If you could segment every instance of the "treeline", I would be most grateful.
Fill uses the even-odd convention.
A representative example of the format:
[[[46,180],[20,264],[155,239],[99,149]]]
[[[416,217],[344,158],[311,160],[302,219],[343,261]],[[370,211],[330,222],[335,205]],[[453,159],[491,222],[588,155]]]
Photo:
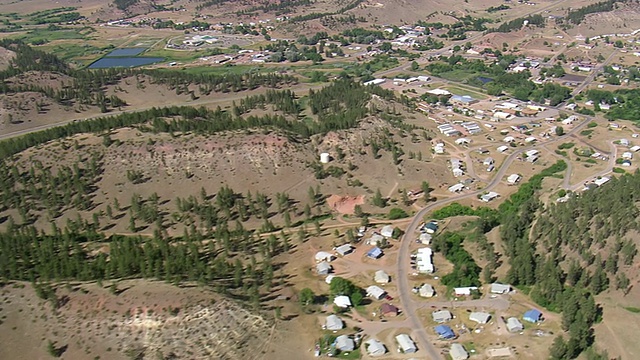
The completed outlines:
[[[637,123],[640,121],[640,90],[636,89],[619,89],[612,92],[603,90],[591,89],[586,93],[586,97],[590,100],[594,101],[594,105],[597,106],[601,103],[609,104],[611,105],[610,109],[606,112],[605,117],[610,120],[628,120]]]
[[[626,0],[608,0],[606,1],[600,2],[582,7],[577,9],[570,9],[566,16],[566,19],[573,24],[578,25],[584,20],[586,16],[590,14],[603,12],[607,12],[611,11],[615,9],[615,4],[620,2],[621,3],[628,1]]]
[[[545,19],[542,15],[538,14],[534,14],[536,15],[531,15],[524,18],[518,18],[502,24],[496,28],[491,29],[487,30],[488,33],[492,32],[496,32],[507,33],[512,31],[519,30],[525,25],[525,21],[530,26],[534,26],[542,28],[546,25]]]
[[[267,90],[264,94],[249,96],[240,100],[240,104],[233,103],[232,108],[232,112],[236,117],[246,113],[251,110],[260,107],[264,108],[265,105],[269,104],[274,105],[275,110],[284,112],[285,114],[292,115],[297,115],[300,111],[299,105],[296,101],[296,95],[290,90],[274,91],[276,90]]]
[[[313,20],[318,19],[329,16],[339,15],[344,13],[355,8],[365,0],[355,0],[347,5],[339,9],[334,12],[310,13],[310,14],[296,16],[289,19],[289,21],[293,23]]]
[[[113,0],[114,5],[115,3],[116,8],[123,11],[127,11],[129,7],[130,7],[138,3],[140,1],[138,0]]]
[[[253,14],[260,11],[264,13],[271,12],[275,12],[276,17],[277,16],[285,14],[292,12],[295,8],[305,6],[310,6],[315,2],[311,0],[281,0],[273,3],[268,3],[268,2],[258,6],[254,6],[247,9],[236,12],[237,15],[246,15]]]

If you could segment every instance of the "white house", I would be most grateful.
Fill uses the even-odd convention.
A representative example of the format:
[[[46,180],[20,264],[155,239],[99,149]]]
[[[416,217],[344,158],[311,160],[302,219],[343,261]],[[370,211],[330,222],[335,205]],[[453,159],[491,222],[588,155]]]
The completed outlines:
[[[634,145],[636,146],[632,146],[630,149],[630,151],[634,152],[638,152],[640,149],[640,145]]]
[[[379,287],[375,285],[371,285],[373,286],[369,286],[366,290],[367,296],[369,296],[377,300],[379,300],[383,299],[386,295],[386,291]]]
[[[599,179],[594,180],[594,183],[598,186],[600,186],[610,181],[610,178],[605,176],[606,177],[597,178]]]
[[[428,90],[427,93],[438,96],[445,95],[443,96],[451,95],[451,93],[449,91],[441,89],[435,89],[431,90]]]
[[[622,154],[622,158],[625,159],[629,160],[633,159],[633,153],[631,152],[625,152]]]
[[[473,312],[469,315],[469,319],[476,322],[480,324],[486,324],[490,320],[491,316],[489,313],[483,312]]]
[[[521,177],[519,174],[511,174],[507,179],[508,184],[513,185],[520,181]]]
[[[419,295],[422,297],[424,297],[429,298],[434,296],[435,295],[435,291],[433,287],[429,284],[424,284],[420,287],[419,291]]]
[[[465,186],[464,184],[459,183],[454,185],[453,185],[448,188],[448,191],[455,193],[456,192],[460,192],[460,191],[464,190]]]
[[[325,328],[326,330],[335,331],[340,330],[344,327],[344,323],[337,315],[333,314],[328,316],[327,316],[325,320]]]
[[[366,241],[367,244],[376,246],[380,244],[384,238],[385,237],[377,233],[373,233],[371,237]]]
[[[348,296],[340,295],[341,296],[336,296],[334,299],[334,304],[339,307],[342,308],[347,308],[351,306],[352,306],[352,304],[349,297]]]
[[[374,276],[374,281],[379,284],[385,284],[390,282],[390,276],[383,270],[377,270]]]
[[[341,351],[344,352],[349,351],[353,351],[355,348],[355,341],[346,335],[341,335],[336,338],[336,348]]]
[[[503,142],[510,143],[515,141],[515,138],[512,136],[508,136],[503,139]]]
[[[431,248],[420,248],[417,253],[416,262],[418,272],[423,273],[434,273],[434,268],[431,257],[432,257],[432,252]]]
[[[507,149],[508,151],[508,146],[504,145],[503,145],[499,147],[498,146],[497,151],[500,153],[502,153],[506,151]]]
[[[469,358],[469,355],[465,349],[461,344],[455,343],[453,344],[452,344],[450,349],[449,354],[452,360],[465,360]]]
[[[519,332],[523,330],[524,329],[523,325],[517,318],[513,317],[507,319],[506,327],[509,332]]]
[[[317,253],[316,252],[315,258],[316,262],[321,262],[325,261],[330,262],[334,259],[334,256],[327,252],[321,251]]]
[[[325,283],[329,285],[331,284],[331,282],[335,277],[335,275],[328,275],[325,279]]]
[[[452,171],[454,177],[459,177],[464,175],[464,171],[462,169],[458,168],[454,168]]]
[[[539,151],[535,149],[531,149],[533,150],[529,150],[525,153],[527,157],[529,157],[534,156],[539,154]]]
[[[535,137],[531,136],[524,139],[526,140],[523,140],[527,143],[531,143],[537,141],[537,139]]]
[[[415,353],[417,350],[415,344],[408,334],[400,334],[396,336],[396,340],[399,346],[399,350],[404,353]]]
[[[466,138],[458,138],[460,139],[456,139],[455,142],[458,145],[469,144],[470,140]]]
[[[452,315],[450,311],[446,310],[441,310],[439,311],[434,311],[432,314],[433,321],[437,323],[442,323],[450,321],[452,319]]]
[[[471,295],[471,292],[475,290],[478,290],[478,287],[472,286],[470,287],[460,287],[454,288],[454,292],[456,296],[467,296]]]
[[[509,285],[497,283],[492,283],[491,286],[490,292],[494,294],[505,294],[511,291],[511,286]]]
[[[321,262],[316,265],[316,270],[318,275],[328,275],[331,271],[332,267],[331,266],[328,262],[324,261],[322,262]]]
[[[492,157],[488,157],[483,160],[483,165],[488,166],[493,165],[495,162],[493,158]]]
[[[499,195],[498,193],[494,192],[489,192],[489,193],[482,195],[480,199],[484,202],[489,202],[498,197]]]
[[[336,248],[336,251],[339,255],[344,256],[349,254],[353,251],[353,247],[349,244],[345,244]]]
[[[429,245],[431,241],[432,237],[432,235],[428,233],[421,233],[418,240],[424,245]]]
[[[366,348],[367,352],[369,356],[374,357],[382,356],[386,353],[386,349],[383,343],[375,339],[370,339],[366,341],[365,340]]]
[[[393,235],[394,227],[391,225],[387,225],[383,227],[380,232],[381,235],[387,238],[391,238]]]

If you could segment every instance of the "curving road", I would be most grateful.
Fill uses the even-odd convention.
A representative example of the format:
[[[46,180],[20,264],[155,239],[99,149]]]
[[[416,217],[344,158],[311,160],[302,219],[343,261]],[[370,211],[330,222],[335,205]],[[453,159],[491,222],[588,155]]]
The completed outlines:
[[[590,122],[593,120],[590,116],[585,120],[564,135],[535,145],[522,148],[515,151],[508,156],[502,164],[491,181],[482,189],[468,193],[458,195],[432,203],[417,212],[410,223],[403,236],[398,254],[397,264],[398,294],[403,307],[404,312],[410,320],[419,348],[427,353],[428,357],[433,360],[442,358],[438,350],[431,342],[416,312],[417,308],[416,304],[412,298],[412,293],[408,278],[409,270],[409,266],[410,246],[413,242],[418,227],[427,213],[441,206],[458,201],[462,199],[476,196],[492,189],[499,184],[511,164],[519,155],[528,150],[541,147],[560,141],[564,140],[579,131]]]

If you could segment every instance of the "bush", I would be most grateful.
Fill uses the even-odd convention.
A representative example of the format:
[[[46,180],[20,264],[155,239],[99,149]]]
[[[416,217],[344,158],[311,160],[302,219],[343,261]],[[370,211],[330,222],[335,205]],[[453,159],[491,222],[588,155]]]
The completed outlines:
[[[405,218],[409,216],[403,209],[397,208],[393,208],[389,211],[388,218],[388,219],[393,220],[398,219]]]

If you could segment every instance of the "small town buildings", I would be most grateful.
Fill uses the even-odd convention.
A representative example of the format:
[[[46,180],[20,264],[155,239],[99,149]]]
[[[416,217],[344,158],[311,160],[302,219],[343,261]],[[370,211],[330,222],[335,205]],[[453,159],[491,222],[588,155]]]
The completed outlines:
[[[470,296],[472,292],[473,291],[478,290],[478,287],[472,286],[470,287],[458,287],[454,288],[454,294],[457,296]]]
[[[622,159],[629,160],[633,159],[633,153],[631,152],[624,152],[622,155]]]
[[[317,253],[316,252],[315,258],[316,262],[324,262],[322,261],[331,262],[334,258],[334,256],[327,252],[321,251]]]
[[[386,291],[379,287],[375,285],[374,285],[367,287],[366,292],[367,296],[369,296],[377,300],[379,300],[383,299],[386,295]]]
[[[514,185],[521,180],[521,176],[517,174],[511,174],[507,179],[507,183],[510,185]]]
[[[456,104],[466,106],[474,104],[478,102],[478,100],[468,95],[453,95],[449,100],[452,104]]]
[[[421,243],[424,245],[429,245],[432,239],[432,235],[428,233],[421,233],[418,239],[420,243]]]
[[[367,252],[367,257],[372,259],[376,259],[380,258],[383,254],[382,250],[378,247],[375,247],[373,248]]]
[[[353,247],[349,244],[345,244],[336,248],[336,251],[339,255],[344,256],[345,256],[353,252]]]
[[[439,311],[434,311],[432,314],[433,321],[437,323],[442,323],[450,321],[452,319],[452,315],[450,311],[446,310],[441,310]]]
[[[455,343],[453,344],[452,344],[450,349],[449,354],[452,360],[465,360],[469,358],[469,355],[465,349],[461,344]]]
[[[528,157],[535,156],[539,154],[539,151],[535,149],[531,149],[533,150],[529,150],[524,154]]]
[[[534,156],[528,156],[526,159],[527,162],[533,163],[537,161],[538,160],[538,156],[536,155],[532,155]]]
[[[492,157],[488,157],[483,160],[483,165],[488,166],[492,165],[496,162],[495,161]]]
[[[629,150],[633,152],[637,152],[640,151],[640,145],[634,145],[636,146],[632,146]]]
[[[619,140],[619,144],[622,146],[627,146],[627,148],[630,144],[629,140],[624,138]]]
[[[509,285],[502,284],[498,283],[495,283],[491,284],[490,292],[494,294],[505,294],[511,291],[511,286]]]
[[[374,79],[363,83],[363,85],[367,86],[370,85],[378,85],[382,84],[386,82],[386,79],[379,78],[381,79]]]
[[[537,139],[535,137],[531,136],[524,139],[525,143],[531,143],[537,141]]]
[[[489,202],[498,197],[499,195],[498,193],[494,192],[489,192],[489,193],[482,195],[480,199],[484,202]]]
[[[331,271],[332,270],[332,266],[327,262],[326,261],[322,261],[316,265],[316,270],[318,275],[328,275]]]
[[[442,339],[447,340],[455,338],[456,336],[453,330],[447,325],[439,325],[434,328],[434,329],[437,335]]]
[[[491,318],[491,314],[484,312],[473,312],[469,315],[469,319],[480,324],[484,324],[488,323]]]
[[[382,316],[389,317],[394,317],[398,315],[399,311],[399,309],[395,306],[391,304],[385,303],[383,304],[382,304],[380,308],[380,312]]]
[[[324,326],[326,330],[335,331],[340,330],[344,327],[344,323],[337,315],[333,314],[328,316],[327,316],[325,320],[325,326]]]
[[[432,250],[429,248],[419,248],[416,258],[416,264],[418,272],[423,273],[427,273],[429,274],[434,272],[434,267],[432,261]]]
[[[501,153],[506,152],[504,151],[508,150],[508,146],[504,145],[500,146],[497,149],[498,152]]]
[[[387,225],[383,227],[380,232],[381,235],[387,238],[392,238],[393,236],[394,229],[393,225]]]
[[[420,287],[419,291],[419,295],[422,297],[429,298],[434,296],[435,295],[435,291],[433,287],[429,284],[424,284]]]
[[[373,245],[376,246],[381,244],[385,237],[377,233],[373,233],[369,239],[365,242],[369,245]]]
[[[379,284],[385,284],[390,282],[390,276],[383,270],[377,270],[374,276],[374,281]]]
[[[508,136],[503,139],[503,142],[510,143],[515,141],[515,138],[512,136]]]
[[[454,185],[453,185],[448,188],[448,191],[455,193],[456,192],[460,192],[460,191],[464,190],[465,186],[464,184],[459,183]]]
[[[511,317],[507,319],[506,326],[508,331],[513,333],[514,332],[519,332],[523,330],[524,328],[523,324],[516,318],[515,317]]]
[[[464,175],[464,171],[462,169],[458,168],[454,168],[452,171],[454,177],[460,177]]]
[[[456,139],[455,142],[458,145],[470,144],[470,140],[466,138],[458,138],[460,139]]]
[[[429,90],[426,92],[432,95],[441,96],[445,95],[444,96],[452,95],[451,94],[449,91],[441,89],[431,89],[433,90]]]
[[[347,308],[351,306],[352,306],[352,304],[349,297],[344,295],[339,295],[341,296],[336,296],[334,299],[334,304],[339,307],[342,308]]]
[[[366,341],[365,340],[366,349],[369,356],[374,357],[382,356],[386,353],[386,349],[383,343],[375,339],[370,339]]]
[[[343,352],[349,351],[353,351],[355,348],[355,343],[353,339],[346,335],[341,335],[336,338],[335,346],[336,348],[337,349]]]
[[[542,319],[542,314],[539,310],[535,309],[531,309],[524,313],[523,320],[533,323],[536,323]]]
[[[403,353],[415,353],[417,350],[416,346],[412,339],[411,339],[409,335],[405,334],[400,334],[396,336],[396,340],[398,344],[399,350]]]
[[[423,226],[425,232],[431,234],[435,233],[438,229],[438,225],[436,222],[432,221],[427,223]]]

